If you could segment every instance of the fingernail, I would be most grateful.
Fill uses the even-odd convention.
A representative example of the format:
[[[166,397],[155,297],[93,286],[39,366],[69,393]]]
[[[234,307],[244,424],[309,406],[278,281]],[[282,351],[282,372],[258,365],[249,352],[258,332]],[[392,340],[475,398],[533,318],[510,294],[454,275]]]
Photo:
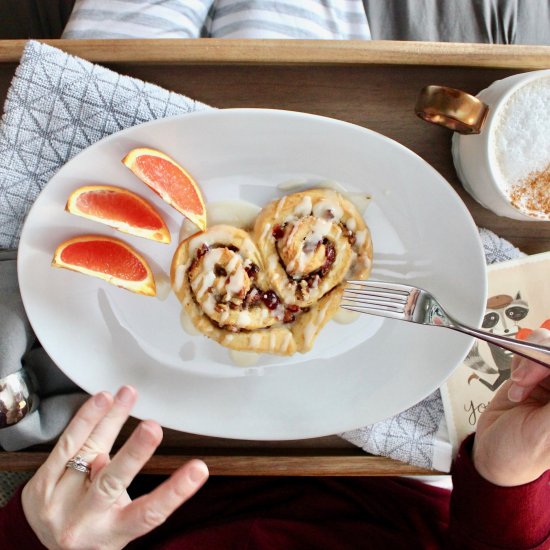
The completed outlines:
[[[517,368],[512,371],[511,375],[511,379],[514,381],[521,381],[526,375],[528,371],[528,367],[524,364],[520,364]]]
[[[138,434],[141,441],[145,443],[150,443],[158,437],[157,432],[158,434],[158,429],[156,425],[152,424],[148,421],[145,421],[140,424]]]
[[[188,476],[191,482],[198,483],[204,480],[208,475],[208,469],[205,463],[199,462],[195,462],[190,468],[188,472]]]
[[[522,387],[515,384],[512,384],[509,389],[508,393],[508,397],[510,401],[516,402],[520,402],[522,400],[526,390]]]
[[[134,396],[134,393],[131,388],[127,386],[122,386],[117,393],[116,397],[119,402],[123,404],[131,404],[133,400]]]
[[[101,392],[101,393],[96,394],[93,399],[95,406],[99,408],[103,408],[107,406],[109,402],[109,400],[106,393],[105,392]]]

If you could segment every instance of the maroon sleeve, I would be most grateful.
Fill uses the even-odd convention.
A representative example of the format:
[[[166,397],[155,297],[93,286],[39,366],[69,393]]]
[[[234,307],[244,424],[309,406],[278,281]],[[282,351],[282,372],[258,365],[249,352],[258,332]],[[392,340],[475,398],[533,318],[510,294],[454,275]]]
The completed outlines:
[[[0,508],[0,548],[4,550],[18,549],[31,550],[45,548],[39,540],[28,523],[23,511],[21,499],[21,494],[22,488],[20,488],[9,501],[6,506]]]
[[[476,471],[471,456],[474,437],[472,433],[462,444],[453,468],[453,490],[451,498],[450,540],[452,548],[467,548],[471,550],[482,550],[506,548],[537,550],[550,549],[550,470],[546,471],[541,477],[531,483],[514,487],[499,487],[487,481]]]

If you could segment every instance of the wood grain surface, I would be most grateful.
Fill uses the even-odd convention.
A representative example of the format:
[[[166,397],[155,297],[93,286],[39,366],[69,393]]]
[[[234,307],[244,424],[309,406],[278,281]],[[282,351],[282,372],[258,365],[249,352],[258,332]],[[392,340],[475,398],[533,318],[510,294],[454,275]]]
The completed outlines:
[[[494,81],[527,69],[550,67],[550,47],[541,47],[398,43],[297,43],[293,41],[210,41],[137,41],[131,52],[119,42],[55,42],[68,51],[108,66],[119,72],[146,80],[219,108],[259,107],[307,112],[345,120],[373,130],[396,140],[418,154],[443,175],[467,206],[478,226],[490,229],[530,254],[550,250],[550,223],[516,221],[496,216],[476,203],[463,189],[454,170],[450,150],[451,132],[418,119],[413,112],[417,94],[426,84],[441,84],[476,93]],[[335,436],[311,440],[284,442],[255,442],[208,438],[167,430],[161,449],[148,465],[148,472],[168,472],[190,456],[204,456],[215,475],[243,474],[252,475],[376,475],[421,474],[427,472],[389,459],[368,456],[351,444]],[[4,102],[23,44],[19,41],[0,42],[0,102]],[[44,458],[44,447],[22,453],[0,453],[0,469],[35,469]],[[125,433],[135,424],[128,423]]]
[[[243,455],[237,447],[232,453],[222,454],[214,451],[183,453],[179,450],[162,450],[153,456],[141,471],[145,474],[169,474],[192,458],[200,458],[207,463],[210,475],[217,476],[386,476],[406,475],[410,476],[435,474],[433,471],[419,468],[394,460],[383,457],[367,456],[363,452],[362,456],[339,455],[331,456],[323,456],[316,453],[309,454],[295,453],[291,455],[283,455],[272,453],[265,455]],[[35,471],[49,455],[45,451],[0,453],[0,469],[6,471]]]
[[[455,43],[343,40],[267,40],[215,39],[205,39],[107,40],[43,40],[47,43],[95,62],[105,63],[202,64],[249,64],[290,65],[361,64],[455,66],[522,69],[536,69],[549,68],[550,46],[473,44]],[[25,40],[0,40],[0,62],[15,62],[20,58]]]

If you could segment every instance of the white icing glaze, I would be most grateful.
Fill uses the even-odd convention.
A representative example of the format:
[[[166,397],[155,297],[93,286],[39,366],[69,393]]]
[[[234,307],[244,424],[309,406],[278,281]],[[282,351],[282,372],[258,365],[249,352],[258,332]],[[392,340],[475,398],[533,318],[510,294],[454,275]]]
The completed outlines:
[[[330,189],[339,193],[352,203],[363,216],[371,200],[371,196],[363,193],[348,192],[346,188],[338,182],[330,180],[325,181],[316,182],[290,181],[277,185],[279,190],[287,192],[297,192],[315,188]]]
[[[184,280],[186,270],[186,266],[181,264],[176,267],[174,279],[174,290],[179,291],[182,287]]]
[[[332,319],[336,322],[340,324],[349,324],[356,321],[360,317],[360,313],[347,310],[339,307]]]
[[[197,298],[200,302],[204,295],[212,285],[216,278],[213,272],[209,272],[197,277],[191,282],[191,286]]]
[[[203,257],[201,269],[201,273],[208,273],[212,271],[217,263],[219,263],[221,258],[224,253],[224,248],[214,248],[216,249],[209,250]]]
[[[217,303],[213,295],[211,294],[207,294],[205,299],[203,300],[201,304],[204,312],[210,315],[210,316],[214,316]]]
[[[343,211],[342,207],[338,204],[336,195],[333,200],[327,199],[323,199],[317,202],[313,207],[313,215],[318,218],[321,218],[325,220],[329,220],[338,223],[343,215]]]
[[[312,201],[310,196],[306,195],[302,199],[294,209],[292,214],[298,218],[307,216],[311,214],[312,210]]]
[[[170,283],[170,279],[165,273],[161,272],[160,273],[156,272],[154,277],[156,286],[156,298],[162,301],[166,300],[170,293],[171,288]]]
[[[278,259],[276,256],[272,255],[268,258],[268,270],[269,268],[270,272],[275,273],[275,270],[278,264]]]
[[[285,337],[282,343],[281,347],[281,351],[283,352],[287,351],[292,341],[293,336],[291,332],[289,330],[289,332],[285,334]]]
[[[277,204],[277,206],[274,214],[274,218],[276,221],[280,213],[283,208],[286,201],[286,196],[283,196],[279,201]]]
[[[230,260],[227,264],[225,268],[228,274],[230,274],[234,272],[236,267],[238,267],[239,262],[240,258],[238,255],[233,253],[233,254]]]
[[[276,347],[276,337],[274,332],[272,331],[270,332],[269,345],[269,349],[271,352],[275,351]]]
[[[284,305],[280,304],[273,310],[272,311],[272,315],[281,321],[284,317],[285,312],[285,308]]]
[[[227,200],[218,202],[206,203],[208,226],[221,225],[229,225],[240,228],[248,228],[252,226],[261,208],[254,204],[247,201],[237,200]]]
[[[350,217],[346,222],[346,226],[348,230],[353,231],[355,231],[356,227],[356,221],[354,218]]]
[[[278,190],[284,191],[297,192],[309,189],[321,188],[326,189],[331,189],[338,192],[343,193],[347,192],[344,186],[337,182],[332,180],[326,180],[313,183],[301,180],[291,180],[277,185]]]
[[[243,256],[250,256],[254,257],[256,254],[256,250],[250,240],[246,240],[241,243],[240,251]]]
[[[253,352],[247,352],[234,350],[230,350],[229,354],[232,361],[236,366],[244,367],[248,367],[253,366],[257,363],[261,355]]]
[[[365,243],[367,235],[367,230],[365,229],[366,230],[362,230],[355,233],[357,247],[360,247]]]
[[[306,347],[310,348],[309,347],[312,343],[315,336],[316,332],[317,325],[315,324],[314,320],[310,320],[306,325],[304,331],[304,338]]]
[[[262,333],[257,332],[253,332],[250,337],[250,341],[251,347],[256,348],[258,348],[261,343],[262,337]]]
[[[201,333],[196,328],[184,308],[181,309],[180,316],[180,323],[184,331],[190,335],[193,336],[199,335]]]
[[[226,310],[225,308],[220,315],[219,324],[222,326],[224,326],[229,319],[230,315],[230,311],[228,306]]]
[[[229,278],[226,288],[227,292],[231,295],[235,295],[239,294],[244,287],[245,283],[245,279],[246,273],[242,267],[233,272],[233,273]]]
[[[236,325],[242,328],[246,328],[249,325],[250,321],[250,315],[248,311],[244,310],[240,311],[239,311],[236,322]]]
[[[263,242],[267,237],[271,228],[271,224],[267,223],[266,223],[261,234],[260,238],[260,242]]]
[[[297,248],[293,257],[288,261],[287,268],[288,271],[294,273],[296,277],[301,276],[303,273],[304,268],[307,262],[308,256],[301,248]]]
[[[299,228],[300,223],[294,223],[290,232],[288,236],[285,240],[285,242],[292,242],[292,239],[293,241],[295,235]]]
[[[332,223],[324,219],[317,218],[311,232],[305,239],[305,244],[315,245],[321,241],[322,241],[325,236],[329,234],[332,227]]]

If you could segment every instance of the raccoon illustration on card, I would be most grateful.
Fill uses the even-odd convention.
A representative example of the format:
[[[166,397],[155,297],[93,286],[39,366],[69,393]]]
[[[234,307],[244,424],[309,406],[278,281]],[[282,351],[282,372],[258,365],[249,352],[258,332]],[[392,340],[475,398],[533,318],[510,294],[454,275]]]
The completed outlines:
[[[512,352],[490,344],[480,343],[477,339],[463,362],[469,367],[475,371],[468,379],[468,384],[476,380],[494,392],[511,376]],[[495,295],[488,299],[482,327],[493,333],[510,337],[517,337],[523,329],[518,325],[529,313],[529,306],[518,291],[515,297],[504,294]],[[492,383],[479,376],[477,372],[487,374],[498,374],[497,378]],[[483,352],[481,346],[487,346],[494,366],[487,361],[488,357]]]

